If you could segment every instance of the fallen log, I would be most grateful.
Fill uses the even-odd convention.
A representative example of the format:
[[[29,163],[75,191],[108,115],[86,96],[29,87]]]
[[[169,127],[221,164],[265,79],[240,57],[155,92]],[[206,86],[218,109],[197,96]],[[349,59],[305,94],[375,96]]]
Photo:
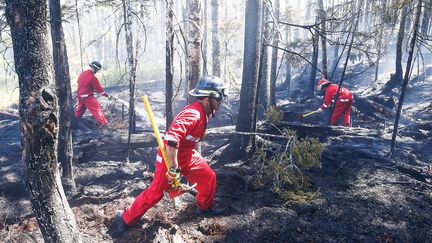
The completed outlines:
[[[11,113],[4,111],[0,111],[0,115],[8,117],[20,118],[20,116],[16,114]]]
[[[74,150],[78,151],[99,150],[127,149],[128,143],[128,135],[123,133],[117,134],[99,133],[90,131],[76,136],[74,147],[73,145]],[[152,133],[140,133],[138,134],[132,134],[130,142],[130,148],[134,149],[138,148],[151,147],[156,147],[157,145],[156,141]]]
[[[363,114],[377,118],[386,119],[394,119],[396,113],[394,110],[387,107],[381,104],[367,98],[360,96],[354,96],[354,106]]]

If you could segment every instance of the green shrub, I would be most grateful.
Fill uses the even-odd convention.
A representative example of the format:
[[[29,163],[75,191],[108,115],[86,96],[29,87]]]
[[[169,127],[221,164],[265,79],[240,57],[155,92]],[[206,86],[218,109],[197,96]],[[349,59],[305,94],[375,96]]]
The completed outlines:
[[[256,150],[252,157],[251,164],[254,174],[251,179],[250,184],[251,188],[256,190],[259,189],[267,188],[278,195],[283,201],[293,201],[302,202],[315,199],[319,196],[319,191],[313,191],[310,187],[310,178],[303,173],[310,168],[321,168],[321,155],[323,150],[323,146],[317,139],[313,138],[299,139],[293,130],[284,129],[283,132],[287,139],[284,143],[274,143],[270,146],[262,143]]]
[[[283,112],[279,110],[276,106],[273,106],[269,108],[269,109],[265,114],[265,119],[274,124],[279,122],[282,121],[283,117]]]

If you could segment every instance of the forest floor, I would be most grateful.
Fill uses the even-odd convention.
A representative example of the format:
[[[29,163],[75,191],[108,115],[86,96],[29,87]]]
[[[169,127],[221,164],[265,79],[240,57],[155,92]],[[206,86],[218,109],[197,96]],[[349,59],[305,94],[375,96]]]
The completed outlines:
[[[251,190],[247,179],[251,172],[248,162],[249,158],[231,162],[214,159],[208,159],[218,176],[216,198],[222,213],[217,215],[196,215],[196,199],[188,193],[173,200],[165,198],[143,216],[138,225],[119,237],[114,237],[110,234],[115,211],[125,209],[143,189],[151,183],[156,151],[155,146],[141,145],[135,146],[127,163],[124,141],[127,123],[121,119],[121,105],[100,98],[110,123],[107,129],[99,130],[88,115],[81,122],[91,130],[80,129],[74,131],[74,144],[75,172],[79,193],[68,198],[85,242],[415,242],[432,242],[432,133],[429,127],[415,125],[432,122],[432,81],[428,79],[423,81],[411,82],[406,104],[407,110],[401,125],[401,134],[398,138],[395,158],[389,158],[392,117],[379,116],[373,117],[364,115],[360,106],[353,113],[353,128],[327,127],[325,117],[312,117],[303,121],[297,119],[300,114],[317,108],[321,102],[319,98],[311,100],[298,99],[288,102],[283,100],[283,92],[278,93],[285,122],[298,127],[299,136],[317,136],[325,146],[321,167],[307,172],[318,195],[315,199],[301,202],[284,202],[268,190]],[[39,242],[43,241],[24,186],[21,159],[19,118],[0,114],[0,242]],[[164,124],[162,87],[153,82],[138,84],[138,94],[148,93],[159,124]],[[202,144],[202,153],[208,158],[227,141],[227,137],[209,136]],[[142,136],[151,139],[150,126],[142,107],[137,98],[138,127]],[[233,124],[230,108],[225,107],[209,125],[209,129]],[[107,88],[107,91],[122,98],[126,97],[128,87]],[[372,89],[362,96],[377,96],[376,90]],[[236,110],[234,103],[231,109]]]

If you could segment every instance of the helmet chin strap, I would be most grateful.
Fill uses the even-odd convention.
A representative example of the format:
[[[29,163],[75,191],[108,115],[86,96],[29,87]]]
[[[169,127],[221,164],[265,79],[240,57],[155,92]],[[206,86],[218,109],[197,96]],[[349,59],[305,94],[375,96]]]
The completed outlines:
[[[215,117],[215,113],[216,109],[215,110],[212,104],[211,99],[215,99],[213,98],[209,96],[210,97],[205,97],[207,98],[206,101],[202,100],[201,101],[202,105],[203,105],[207,115],[211,115],[211,117]]]

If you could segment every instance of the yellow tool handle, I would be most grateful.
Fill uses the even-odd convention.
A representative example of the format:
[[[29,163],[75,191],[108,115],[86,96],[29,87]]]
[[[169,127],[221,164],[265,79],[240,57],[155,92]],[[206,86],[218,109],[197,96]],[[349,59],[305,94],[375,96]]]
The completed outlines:
[[[306,117],[310,115],[314,114],[320,111],[319,109],[316,110],[303,115],[303,117]]]
[[[168,171],[170,167],[170,165],[166,152],[164,144],[161,138],[159,130],[155,121],[154,118],[150,105],[149,101],[148,100],[147,95],[145,95],[141,97],[143,101],[145,108],[149,116],[150,121],[157,141],[167,168]]]

